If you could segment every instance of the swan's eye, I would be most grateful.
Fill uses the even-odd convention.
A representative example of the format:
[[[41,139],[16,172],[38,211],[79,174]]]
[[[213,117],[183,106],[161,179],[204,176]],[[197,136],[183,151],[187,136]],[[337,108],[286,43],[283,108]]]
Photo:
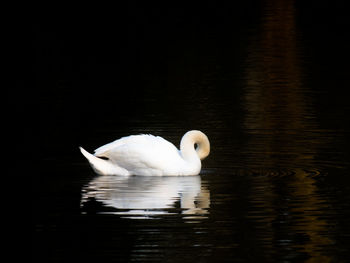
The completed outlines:
[[[198,144],[196,142],[194,145],[195,150],[196,149],[198,148]]]

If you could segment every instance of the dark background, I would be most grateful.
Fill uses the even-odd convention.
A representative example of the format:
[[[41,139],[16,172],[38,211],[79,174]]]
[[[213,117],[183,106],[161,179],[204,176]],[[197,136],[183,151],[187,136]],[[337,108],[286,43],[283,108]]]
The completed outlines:
[[[200,57],[216,51],[224,60],[224,50],[232,44],[245,45],[240,40],[241,23],[248,24],[256,22],[259,5],[255,2],[247,1],[233,6],[211,2],[199,4],[156,4],[140,3],[118,4],[114,7],[84,7],[56,14],[56,7],[43,11],[45,16],[32,25],[32,70],[35,83],[26,91],[30,99],[24,98],[24,102],[29,108],[34,109],[33,118],[38,119],[40,144],[43,148],[45,155],[62,153],[69,154],[63,145],[78,145],[83,143],[87,131],[93,132],[97,126],[108,126],[104,121],[112,118],[114,125],[124,126],[123,122],[137,118],[146,111],[157,113],[162,112],[169,118],[181,118],[186,115],[185,110],[177,109],[179,103],[189,95],[191,88],[190,80],[185,79],[192,67],[200,67]],[[171,76],[173,63],[183,63],[183,68],[176,66],[182,75],[180,80]],[[239,67],[239,51],[230,50],[238,59],[229,63],[235,63]],[[153,101],[144,101],[150,89],[153,93]],[[51,141],[62,141],[54,150],[50,146]],[[217,87],[217,93],[221,93],[225,87]]]
[[[125,121],[139,117],[143,111],[169,113],[167,118],[182,118],[186,113],[177,108],[177,103],[189,96],[191,85],[188,72],[201,66],[200,58],[212,56],[217,58],[221,64],[221,73],[227,78],[231,77],[225,68],[233,69],[242,67],[242,59],[245,55],[242,51],[247,43],[246,36],[251,29],[259,25],[261,9],[265,1],[239,1],[235,3],[217,3],[208,1],[200,4],[188,3],[183,5],[177,4],[119,3],[115,6],[47,6],[30,18],[30,75],[29,82],[25,81],[25,87],[10,90],[9,102],[15,110],[26,114],[24,129],[34,130],[31,137],[32,148],[37,149],[46,156],[66,154],[73,154],[65,145],[83,145],[85,135],[90,137],[98,125],[109,126],[104,120],[113,119],[113,124],[123,126]],[[348,17],[343,1],[296,1],[298,26],[308,47],[307,53],[314,59],[309,71],[322,84],[323,80],[322,75],[330,71],[335,74],[331,85],[320,85],[320,89],[337,89],[334,100],[326,96],[320,100],[319,109],[326,112],[327,108],[345,104],[347,100],[343,93],[348,89],[347,72]],[[238,90],[228,94],[223,92],[228,89],[227,85],[217,85],[215,92],[222,95],[218,99],[227,99],[227,94],[235,102]],[[144,100],[149,90],[154,91],[154,101],[150,102]],[[54,149],[50,146],[53,142],[59,142]]]

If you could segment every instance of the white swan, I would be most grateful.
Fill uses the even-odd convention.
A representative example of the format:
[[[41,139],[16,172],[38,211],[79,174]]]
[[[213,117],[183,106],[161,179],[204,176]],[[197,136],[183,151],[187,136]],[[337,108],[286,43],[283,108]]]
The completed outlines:
[[[94,155],[89,153],[80,146],[81,152],[88,160],[96,172],[103,175],[121,175],[125,176],[132,175],[157,176],[175,176],[198,175],[201,169],[201,160],[208,156],[210,151],[210,144],[206,135],[199,130],[193,130],[186,133],[181,140],[180,147],[180,151],[171,143],[159,136],[147,135],[135,135],[124,137],[115,141],[100,147],[96,149]],[[99,158],[100,157],[108,158],[107,160]],[[195,143],[198,146],[195,148]]]

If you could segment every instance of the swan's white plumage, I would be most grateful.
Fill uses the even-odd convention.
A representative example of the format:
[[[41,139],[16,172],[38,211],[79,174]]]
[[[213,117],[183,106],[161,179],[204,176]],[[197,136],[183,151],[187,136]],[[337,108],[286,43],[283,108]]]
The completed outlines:
[[[201,165],[199,150],[194,150],[194,144],[198,143],[200,149],[201,142],[209,155],[209,142],[206,136],[201,131],[191,131],[185,134],[181,142],[181,152],[171,143],[159,136],[147,135],[134,135],[122,138],[107,144],[96,149],[93,156],[81,148],[82,153],[89,161],[95,171],[101,174],[130,175],[147,175],[151,176],[158,175],[196,175],[200,173]],[[97,157],[105,157],[109,159],[107,161]]]

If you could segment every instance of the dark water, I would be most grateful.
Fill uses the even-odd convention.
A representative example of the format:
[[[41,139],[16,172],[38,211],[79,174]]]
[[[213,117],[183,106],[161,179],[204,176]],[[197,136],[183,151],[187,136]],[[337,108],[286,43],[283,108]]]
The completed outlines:
[[[30,146],[38,166],[31,177],[33,192],[32,210],[33,230],[32,248],[34,261],[65,262],[69,260],[104,262],[122,261],[187,262],[347,262],[350,249],[350,178],[349,103],[345,91],[349,88],[347,26],[348,19],[341,2],[302,3],[298,1],[238,1],[235,7],[211,3],[203,6],[172,7],[143,5],[120,7],[117,13],[98,16],[82,15],[77,18],[74,12],[64,21],[51,18],[33,24],[33,66],[34,84],[15,102],[20,110],[30,106],[32,115],[25,122],[34,135]],[[78,151],[79,144],[90,150],[125,135],[147,133],[161,136],[178,145],[183,134],[190,129],[201,129],[210,139],[212,152],[202,164],[202,174],[192,177],[117,177],[96,175]]]

